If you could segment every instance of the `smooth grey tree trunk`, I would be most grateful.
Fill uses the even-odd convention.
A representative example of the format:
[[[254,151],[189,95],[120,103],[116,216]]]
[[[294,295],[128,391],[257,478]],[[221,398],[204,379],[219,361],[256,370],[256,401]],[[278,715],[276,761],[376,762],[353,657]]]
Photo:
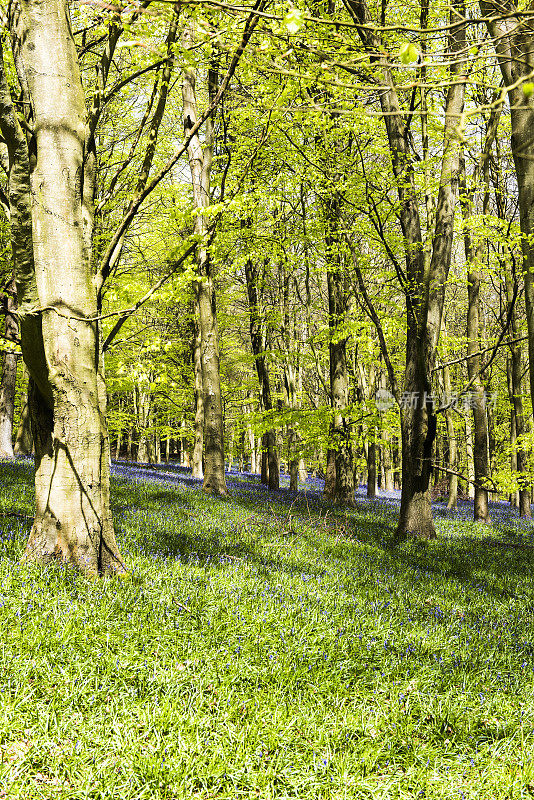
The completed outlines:
[[[98,326],[96,322],[96,292],[90,268],[89,238],[83,230],[91,223],[83,208],[91,199],[83,189],[86,104],[65,0],[28,0],[10,19],[16,54],[33,107],[32,166],[31,171],[28,144],[13,109],[3,70],[0,79],[0,128],[8,146],[10,160],[9,181],[11,227],[23,355],[33,383],[29,401],[36,457],[36,516],[24,556],[42,562],[57,560],[76,566],[89,573],[126,572],[115,542],[109,502],[109,441],[102,398],[102,370]]]

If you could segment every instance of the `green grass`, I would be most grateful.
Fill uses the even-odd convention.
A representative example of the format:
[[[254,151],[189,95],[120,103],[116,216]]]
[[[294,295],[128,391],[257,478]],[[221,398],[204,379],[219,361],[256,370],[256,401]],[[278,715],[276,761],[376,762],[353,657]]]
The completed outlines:
[[[121,550],[132,570],[132,579],[91,582],[61,567],[42,569],[18,563],[31,525],[32,474],[28,464],[0,465],[0,511],[22,515],[0,517],[0,798],[86,798],[149,799],[322,798],[526,798],[534,796],[534,605],[533,552],[521,532],[507,538],[506,519],[491,539],[466,521],[439,519],[441,539],[427,546],[413,544],[392,550],[387,543],[395,512],[376,502],[339,516],[316,501],[274,502],[264,493],[235,490],[230,500],[216,500],[196,490],[157,484],[113,483],[114,514]]]

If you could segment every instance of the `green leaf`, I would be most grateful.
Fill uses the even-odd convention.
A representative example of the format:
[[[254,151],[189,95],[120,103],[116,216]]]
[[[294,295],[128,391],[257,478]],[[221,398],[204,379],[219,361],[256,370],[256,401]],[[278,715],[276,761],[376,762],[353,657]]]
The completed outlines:
[[[292,7],[286,14],[283,21],[290,35],[294,35],[301,29],[304,24],[304,16],[303,12],[299,9]]]
[[[404,42],[400,47],[399,54],[400,60],[402,64],[407,65],[417,61],[419,54],[419,50],[415,44],[407,42]]]
[[[534,93],[534,83],[532,82],[527,82],[522,85],[522,89],[523,93],[526,98],[530,98]]]

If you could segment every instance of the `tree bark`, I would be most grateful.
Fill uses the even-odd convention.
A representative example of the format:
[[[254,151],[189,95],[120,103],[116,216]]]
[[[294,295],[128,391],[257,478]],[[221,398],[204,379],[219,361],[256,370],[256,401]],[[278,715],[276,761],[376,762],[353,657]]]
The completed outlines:
[[[527,99],[523,91],[522,83],[531,81],[534,67],[534,37],[533,30],[534,14],[529,4],[525,12],[519,13],[520,8],[511,0],[480,0],[479,4],[482,13],[485,17],[488,30],[493,41],[505,85],[508,89],[510,109],[512,151],[517,179],[520,219],[525,295],[525,306],[527,319],[530,384],[531,397],[534,404],[534,137],[534,108],[532,99]]]
[[[261,463],[260,472],[261,478],[260,476],[261,483],[268,486],[269,484],[269,471],[268,448],[268,443],[267,434],[263,434],[262,438]]]
[[[192,476],[199,479],[203,479],[203,464],[204,420],[203,385],[201,355],[201,341],[200,328],[198,317],[194,316],[193,349],[193,358],[195,382],[195,391],[194,396],[195,406],[194,429],[194,442],[192,462]]]
[[[13,459],[15,455],[13,447],[13,423],[17,372],[18,354],[14,351],[6,350],[4,351],[2,375],[0,383],[0,459]],[[15,343],[18,338],[18,324],[15,316],[16,306],[15,283],[13,279],[6,288],[5,313],[5,341]]]
[[[29,385],[24,396],[20,420],[15,440],[14,451],[15,456],[31,456],[33,449],[33,441],[31,431],[31,423],[28,397],[30,392]]]
[[[139,433],[139,437],[137,453],[137,461],[141,463],[149,463],[149,434],[150,416],[151,400],[149,390],[139,387],[138,393],[137,412],[138,410],[137,426]]]
[[[368,470],[367,481],[367,498],[374,499],[377,497],[377,483],[376,446],[376,442],[370,439],[368,444],[367,457]],[[374,431],[370,431],[371,435],[374,435]]]
[[[471,416],[468,411],[465,415],[466,452],[468,484],[468,497],[473,500],[475,496],[475,489],[474,485],[475,477],[473,443],[472,427],[471,420]]]
[[[336,486],[336,452],[332,447],[328,447],[326,455],[325,484],[323,494],[326,500],[333,500],[335,496]],[[330,431],[330,437],[332,437],[332,425]]]
[[[432,452],[437,423],[431,397],[431,378],[439,336],[445,296],[445,288],[451,262],[454,220],[458,185],[459,149],[457,130],[464,104],[465,82],[465,66],[461,57],[466,45],[465,5],[462,0],[456,0],[450,7],[449,55],[449,81],[445,111],[443,154],[431,254],[426,260],[418,202],[419,198],[409,140],[405,134],[406,122],[402,111],[390,66],[383,52],[381,41],[364,0],[343,0],[357,27],[359,35],[372,60],[380,69],[382,86],[379,95],[389,142],[392,164],[399,200],[399,217],[405,244],[406,268],[398,275],[406,297],[407,311],[407,336],[404,387],[406,401],[401,409],[402,459],[402,486],[400,514],[395,537],[396,541],[403,541],[409,534],[425,538],[435,538],[431,506],[430,481],[432,470]]]
[[[510,404],[510,444],[511,448],[510,459],[510,467],[513,474],[517,474],[517,442],[516,419],[513,401],[513,391],[511,373],[511,360],[508,356],[507,361],[507,381]],[[515,508],[519,509],[519,491],[512,491],[510,494],[510,505]]]
[[[194,207],[198,212],[195,217],[195,232],[198,236],[197,261],[198,278],[194,283],[200,329],[204,419],[204,469],[203,490],[218,495],[226,495],[224,444],[224,426],[220,379],[218,332],[215,289],[208,246],[208,232],[206,218],[202,211],[210,205],[210,178],[214,137],[213,120],[206,121],[204,144],[197,133],[193,136],[187,148],[191,177]],[[187,135],[198,119],[195,88],[196,74],[194,69],[184,69],[182,86],[184,130]],[[217,88],[217,72],[211,67],[208,72],[208,86],[210,101],[214,98]],[[184,35],[188,42],[192,33],[189,28]]]
[[[453,413],[451,408],[447,408],[445,412],[445,417],[448,448],[448,458],[447,463],[451,473],[449,476],[449,493],[447,505],[447,510],[456,510],[458,498],[458,474],[454,474],[458,472],[458,448],[456,432],[453,419]],[[450,368],[446,365],[443,369],[443,384],[445,396],[450,398],[451,394],[451,387]]]
[[[522,363],[520,342],[514,341],[519,338],[519,326],[515,308],[511,311],[510,334],[513,342],[510,346],[510,355],[507,365],[509,369],[508,381],[513,411],[515,440],[514,445],[516,457],[516,466],[519,485],[519,512],[521,517],[531,518],[530,489],[526,472],[528,460],[527,454],[525,450],[524,437],[526,433],[526,424],[523,403],[522,380]],[[509,264],[505,264],[505,286],[509,310],[513,299],[513,282]]]
[[[472,384],[470,397],[472,404],[474,436],[474,447],[473,451],[475,476],[474,499],[474,519],[479,522],[490,523],[488,500],[488,492],[485,485],[490,474],[488,421],[486,411],[485,389],[480,374],[480,298],[481,276],[480,266],[484,255],[486,240],[485,236],[480,236],[475,244],[469,226],[473,210],[473,192],[480,193],[480,181],[483,182],[483,198],[480,210],[482,214],[487,214],[489,209],[489,154],[498,129],[499,113],[493,113],[487,128],[485,142],[473,178],[473,189],[468,191],[466,184],[465,162],[462,154],[460,165],[461,204],[464,220],[464,244],[468,270],[467,280],[468,296],[467,331],[467,348],[468,356],[467,365],[468,377]]]
[[[260,310],[258,284],[258,268],[251,258],[246,260],[245,269],[249,307],[250,333],[252,351],[253,351],[260,390],[261,402],[264,413],[269,414],[273,407],[269,371],[266,356],[266,334]],[[262,466],[261,479],[262,483],[268,482],[269,490],[279,490],[279,466],[275,432],[272,428],[265,432],[262,438],[262,452],[266,455],[262,459]]]
[[[3,70],[0,79],[0,125],[10,156],[9,185],[11,227],[24,361],[33,380],[30,403],[36,460],[36,515],[25,553],[26,558],[43,562],[58,559],[90,573],[126,572],[115,542],[109,503],[109,441],[99,387],[100,341],[96,315],[96,295],[84,231],[84,203],[90,201],[84,190],[85,103],[67,6],[64,0],[29,0],[10,18],[16,53],[20,58],[33,107],[32,164],[31,171],[28,144],[13,110]]]
[[[339,233],[340,219],[340,198],[335,194],[326,204],[326,224],[327,228],[326,247],[329,333],[330,383],[330,393],[332,408],[332,442],[335,453],[335,473],[336,481],[333,499],[335,503],[343,505],[354,505],[353,453],[349,427],[346,412],[349,401],[349,383],[346,354],[347,338],[345,331],[347,312],[347,298],[342,263],[341,245]]]

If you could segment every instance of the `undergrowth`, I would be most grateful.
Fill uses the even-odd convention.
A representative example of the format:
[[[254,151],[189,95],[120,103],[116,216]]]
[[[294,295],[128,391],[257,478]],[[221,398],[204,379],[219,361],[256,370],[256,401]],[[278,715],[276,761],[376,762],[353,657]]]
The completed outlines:
[[[184,483],[113,480],[114,519],[121,551],[131,570],[131,579],[91,581],[62,567],[37,568],[20,562],[32,515],[32,466],[19,463],[0,465],[0,797],[141,800],[313,798],[525,798],[534,796],[534,709],[533,550],[530,536],[502,511],[493,529],[486,531],[456,517],[438,516],[439,538],[433,543],[389,546],[397,509],[386,502],[361,503],[351,512],[338,512],[312,492],[268,494],[249,478],[235,482],[229,499],[215,499]]]

